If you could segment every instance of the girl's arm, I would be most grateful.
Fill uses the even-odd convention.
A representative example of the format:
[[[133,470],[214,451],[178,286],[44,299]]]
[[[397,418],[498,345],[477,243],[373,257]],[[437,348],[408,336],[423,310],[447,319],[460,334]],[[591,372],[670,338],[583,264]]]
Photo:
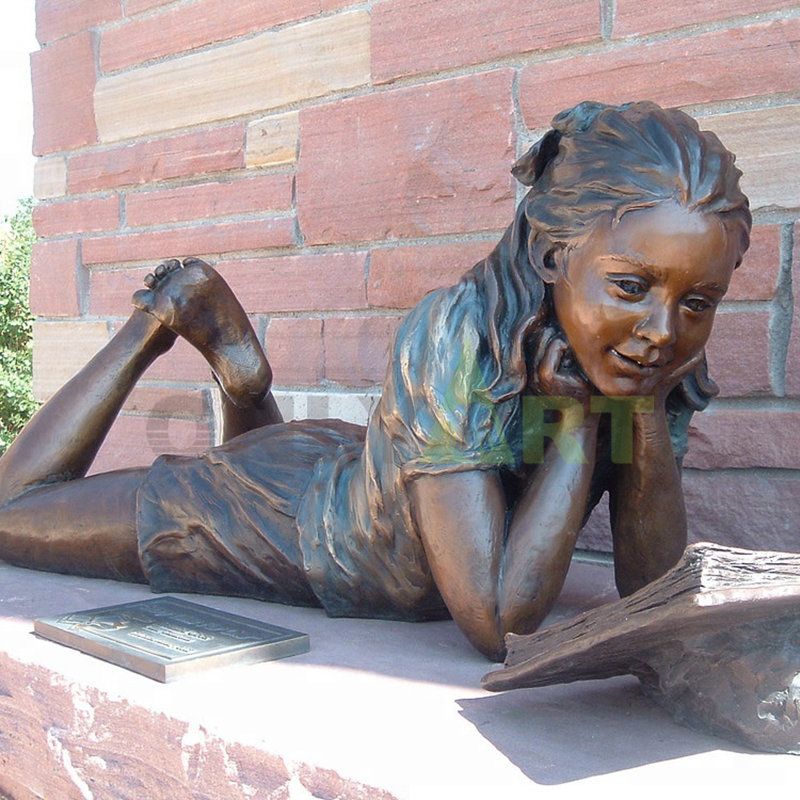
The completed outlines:
[[[687,544],[687,521],[679,470],[673,452],[664,408],[656,407],[652,413],[634,413],[633,418],[633,463],[616,466],[610,490],[610,504],[616,583],[621,596],[627,596],[662,575],[678,561]]]
[[[502,558],[498,599],[498,615],[502,632],[533,633],[549,612],[561,591],[586,512],[595,465],[599,416],[586,416],[581,426],[569,430],[581,459],[565,457],[558,447],[551,443],[541,464],[514,509]]]
[[[509,632],[526,633],[534,631],[550,610],[563,584],[586,508],[593,471],[598,419],[594,416],[572,433],[587,454],[583,463],[565,459],[554,444],[548,448],[543,461],[515,507],[505,537],[507,501],[497,471],[474,471],[417,477],[409,487],[413,512],[437,586],[456,623],[479,651],[496,660],[504,658],[504,635]]]
[[[616,584],[621,596],[626,596],[662,575],[678,561],[687,544],[687,521],[680,472],[671,444],[666,413],[666,399],[670,392],[703,358],[703,353],[665,379],[655,394],[653,412],[633,413],[633,447],[631,464],[616,465],[609,490]]]
[[[412,508],[435,581],[455,621],[477,649],[489,657],[500,661],[504,654],[504,635],[510,631],[525,633],[534,630],[550,610],[562,586],[587,505],[595,463],[598,417],[582,417],[579,404],[574,410],[583,420],[566,413],[561,422],[576,444],[565,458],[556,444],[550,444],[541,463],[507,519],[508,504],[498,471],[473,471],[417,477],[410,486]],[[562,341],[550,341],[539,379],[548,395],[589,395],[581,381],[570,375],[558,374],[566,346]]]

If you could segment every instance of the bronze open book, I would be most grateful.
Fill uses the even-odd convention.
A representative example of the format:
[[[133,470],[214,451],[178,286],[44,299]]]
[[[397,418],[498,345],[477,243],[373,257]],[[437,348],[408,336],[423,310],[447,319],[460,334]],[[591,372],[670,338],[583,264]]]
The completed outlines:
[[[689,546],[678,564],[663,576],[630,596],[526,636],[508,635],[505,668],[484,676],[483,687],[495,691],[633,674],[639,678],[645,691],[680,721],[763,750],[800,753],[800,554],[741,550],[708,543]]]

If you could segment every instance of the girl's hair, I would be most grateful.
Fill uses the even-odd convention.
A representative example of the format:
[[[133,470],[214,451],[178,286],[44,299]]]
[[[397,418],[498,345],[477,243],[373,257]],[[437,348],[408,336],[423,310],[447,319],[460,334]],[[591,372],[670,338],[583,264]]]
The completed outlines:
[[[751,219],[747,199],[738,186],[741,173],[734,165],[735,156],[724,148],[715,134],[700,130],[696,121],[677,109],[663,109],[650,101],[611,106],[593,102],[584,102],[555,116],[551,129],[515,164],[511,174],[531,188],[519,206],[514,221],[495,250],[464,277],[476,284],[482,300],[496,372],[488,397],[495,403],[521,391],[527,379],[526,342],[552,311],[548,293],[532,265],[546,260],[555,247],[571,248],[581,243],[602,217],[615,226],[626,212],[674,200],[687,208],[719,215],[731,235],[738,236],[740,259],[748,247]],[[684,380],[681,390],[684,404],[693,409],[704,407],[716,390],[702,367],[697,374]]]

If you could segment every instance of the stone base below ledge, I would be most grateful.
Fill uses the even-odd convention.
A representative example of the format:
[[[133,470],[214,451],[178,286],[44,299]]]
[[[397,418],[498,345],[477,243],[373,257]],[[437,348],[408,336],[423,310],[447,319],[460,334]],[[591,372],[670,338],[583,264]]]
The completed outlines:
[[[800,761],[790,756],[754,755],[678,726],[641,695],[635,678],[622,678],[492,695],[479,689],[480,677],[492,667],[469,647],[452,622],[409,624],[362,620],[330,620],[322,612],[227,598],[188,595],[186,599],[310,633],[312,652],[282,661],[210,671],[164,685],[32,635],[33,618],[151,597],[146,587],[39,573],[0,565],[0,797],[4,800],[310,800],[468,799],[593,796],[585,793],[692,786],[696,793],[727,786],[764,791],[768,786],[784,789],[800,779]],[[614,597],[609,567],[575,564],[554,617],[560,619]]]

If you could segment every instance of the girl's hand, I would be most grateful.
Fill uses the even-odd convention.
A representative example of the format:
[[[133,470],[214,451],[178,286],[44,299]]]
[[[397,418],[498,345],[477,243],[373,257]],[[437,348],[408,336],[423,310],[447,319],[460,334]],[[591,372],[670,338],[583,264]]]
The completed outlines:
[[[596,392],[578,364],[566,339],[560,330],[550,329],[544,331],[538,347],[528,385],[536,394],[554,397],[570,397],[580,402],[584,409],[585,414],[589,414],[589,404],[592,394]]]
[[[674,369],[667,372],[657,385],[654,395],[655,408],[664,408],[668,396],[686,377],[694,372],[699,365],[703,363],[706,351],[702,350],[688,361]]]

